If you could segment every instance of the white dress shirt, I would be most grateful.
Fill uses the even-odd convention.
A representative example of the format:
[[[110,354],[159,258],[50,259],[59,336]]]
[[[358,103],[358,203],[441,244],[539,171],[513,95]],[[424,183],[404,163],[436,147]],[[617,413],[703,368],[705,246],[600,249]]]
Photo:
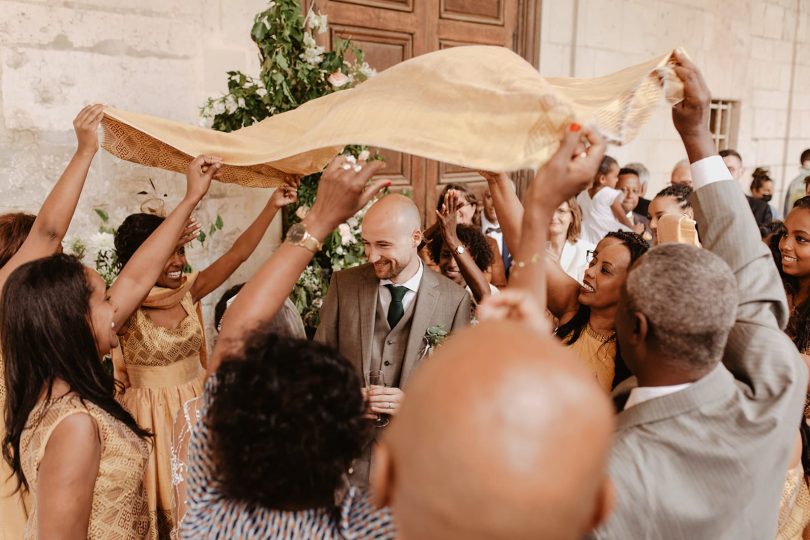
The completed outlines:
[[[493,231],[487,232],[487,229],[493,228],[496,229],[500,229],[500,225],[497,223],[493,223],[487,220],[487,219],[482,212],[481,219],[481,229],[484,234],[495,239],[498,245],[499,252],[502,256],[503,252],[503,233],[501,232]]]
[[[646,401],[674,393],[678,392],[687,388],[694,383],[685,383],[683,384],[666,386],[646,387],[637,387],[631,390],[624,408],[625,410],[631,407]]]
[[[718,155],[713,155],[695,162],[690,165],[692,176],[694,190],[698,189],[714,182],[733,179],[723,159]]]
[[[403,305],[404,311],[407,311],[410,305],[414,300],[417,294],[420,285],[424,270],[422,262],[420,260],[417,272],[409,279],[403,283],[397,284],[389,279],[384,279],[380,281],[378,294],[382,308],[384,313],[387,313],[392,299],[391,292],[385,285],[391,284],[397,286],[403,286],[408,289],[403,299]]]

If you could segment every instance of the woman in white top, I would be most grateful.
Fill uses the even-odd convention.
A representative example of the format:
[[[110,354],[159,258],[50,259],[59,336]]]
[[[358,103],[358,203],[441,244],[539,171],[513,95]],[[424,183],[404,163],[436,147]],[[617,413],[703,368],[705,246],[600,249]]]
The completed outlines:
[[[550,254],[560,265],[567,274],[581,283],[587,266],[588,253],[594,250],[595,245],[580,238],[582,219],[581,211],[575,199],[571,198],[559,206],[555,212],[549,227],[548,250]]]
[[[582,210],[582,238],[595,245],[609,232],[618,230],[633,231],[633,226],[621,204],[624,198],[624,193],[616,188],[620,168],[615,158],[605,155],[600,165],[591,187],[587,190],[580,193],[576,200]]]

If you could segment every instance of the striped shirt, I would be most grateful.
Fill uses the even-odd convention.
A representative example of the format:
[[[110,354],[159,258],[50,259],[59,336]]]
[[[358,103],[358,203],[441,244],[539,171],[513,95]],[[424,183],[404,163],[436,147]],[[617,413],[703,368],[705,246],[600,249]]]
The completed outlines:
[[[186,511],[179,528],[179,537],[185,539],[221,539],[336,540],[368,539],[395,540],[396,534],[390,512],[387,508],[375,510],[366,493],[354,487],[350,488],[338,508],[318,508],[301,511],[284,511],[265,508],[250,508],[246,504],[225,499],[219,490],[213,474],[214,464],[208,428],[205,421],[210,403],[211,385],[216,384],[214,375],[207,385],[201,417],[190,443],[187,472]]]

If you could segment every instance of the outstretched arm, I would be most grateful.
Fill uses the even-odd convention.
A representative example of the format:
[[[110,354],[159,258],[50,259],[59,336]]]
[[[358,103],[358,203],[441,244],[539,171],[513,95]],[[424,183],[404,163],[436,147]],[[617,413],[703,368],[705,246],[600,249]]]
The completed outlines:
[[[551,261],[547,263],[546,249],[549,224],[557,207],[586,188],[591,181],[605,152],[605,141],[597,132],[588,130],[582,131],[578,124],[571,124],[554,155],[537,173],[526,195],[520,246],[513,263],[513,272],[510,278],[510,285],[532,292],[539,306],[549,305],[556,317],[575,307],[571,297],[573,289],[558,273],[564,273],[558,265]],[[580,141],[583,134],[591,144],[584,154],[579,151]],[[552,293],[547,300],[547,292]]]
[[[192,211],[207,192],[213,177],[222,164],[217,158],[206,156],[198,156],[189,165],[187,175],[187,189],[185,197],[161,224],[138,249],[121,271],[108,293],[111,303],[117,307],[114,319],[115,328],[119,328],[141,304],[148,293],[155,284],[163,268],[165,262],[177,247],[177,243]]]
[[[223,318],[221,331],[208,368],[209,375],[214,372],[225,357],[239,350],[246,334],[258,325],[271,319],[277,312],[314,254],[306,248],[284,242],[246,284]],[[352,216],[390,182],[380,180],[367,185],[368,180],[384,165],[378,161],[367,163],[359,161],[362,167],[360,171],[341,168],[346,159],[338,156],[328,165],[321,178],[313,208],[303,221],[307,232],[321,242],[341,223]]]
[[[63,173],[41,207],[30,232],[18,251],[0,271],[0,290],[12,271],[26,262],[53,254],[59,251],[63,239],[68,229],[83,189],[90,165],[99,147],[97,129],[102,118],[104,105],[96,104],[82,109],[74,120],[73,124],[78,142],[77,149]]]
[[[570,124],[559,147],[548,163],[540,168],[526,195],[521,240],[514,261],[509,290],[504,294],[486,299],[479,312],[481,319],[510,319],[528,324],[538,331],[545,332],[548,326],[542,314],[542,306],[554,306],[557,311],[576,310],[576,292],[569,291],[564,295],[559,294],[558,287],[569,290],[569,280],[579,288],[575,281],[568,277],[556,263],[547,259],[546,250],[548,227],[554,212],[558,206],[588,187],[605,152],[605,140],[597,133],[589,130],[581,131],[579,124]],[[582,135],[591,143],[584,155],[579,151]]]
[[[254,221],[238,238],[230,249],[207,268],[201,271],[192,287],[191,293],[195,303],[214,290],[227,280],[240,265],[246,261],[255,250],[279,209],[297,200],[297,183],[294,185],[286,185],[276,189],[259,215]]]
[[[443,207],[441,212],[437,211],[436,213],[440,231],[445,244],[451,251],[454,259],[464,280],[470,288],[477,303],[490,294],[489,284],[483,272],[478,268],[469,250],[464,249],[462,253],[457,252],[458,247],[464,247],[456,235],[457,221],[457,212],[461,204],[458,192],[452,190],[447,193]]]

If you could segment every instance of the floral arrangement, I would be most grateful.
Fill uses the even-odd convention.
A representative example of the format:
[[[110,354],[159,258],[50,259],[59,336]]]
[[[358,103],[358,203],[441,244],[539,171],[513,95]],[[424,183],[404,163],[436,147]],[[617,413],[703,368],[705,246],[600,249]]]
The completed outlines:
[[[438,326],[432,326],[427,329],[423,339],[423,345],[419,357],[421,358],[425,358],[431,355],[449,335],[449,331],[439,324]]]
[[[312,7],[305,16],[298,0],[276,0],[268,2],[266,9],[255,16],[251,36],[259,49],[260,73],[256,78],[237,71],[228,71],[228,92],[222,96],[208,99],[200,110],[203,124],[221,131],[232,131],[295,108],[306,102],[356,85],[375,75],[375,71],[364,61],[363,52],[347,40],[336,40],[332,52],[319,45],[315,37],[328,31],[328,18]],[[315,328],[319,323],[319,312],[333,271],[351,267],[366,262],[360,236],[360,228],[366,207],[325,240],[323,250],[316,255],[295,286],[291,297],[308,328]],[[285,229],[304,218],[313,204],[320,173],[302,178],[297,204],[285,208]],[[365,150],[361,146],[346,147],[347,154],[358,156]]]

